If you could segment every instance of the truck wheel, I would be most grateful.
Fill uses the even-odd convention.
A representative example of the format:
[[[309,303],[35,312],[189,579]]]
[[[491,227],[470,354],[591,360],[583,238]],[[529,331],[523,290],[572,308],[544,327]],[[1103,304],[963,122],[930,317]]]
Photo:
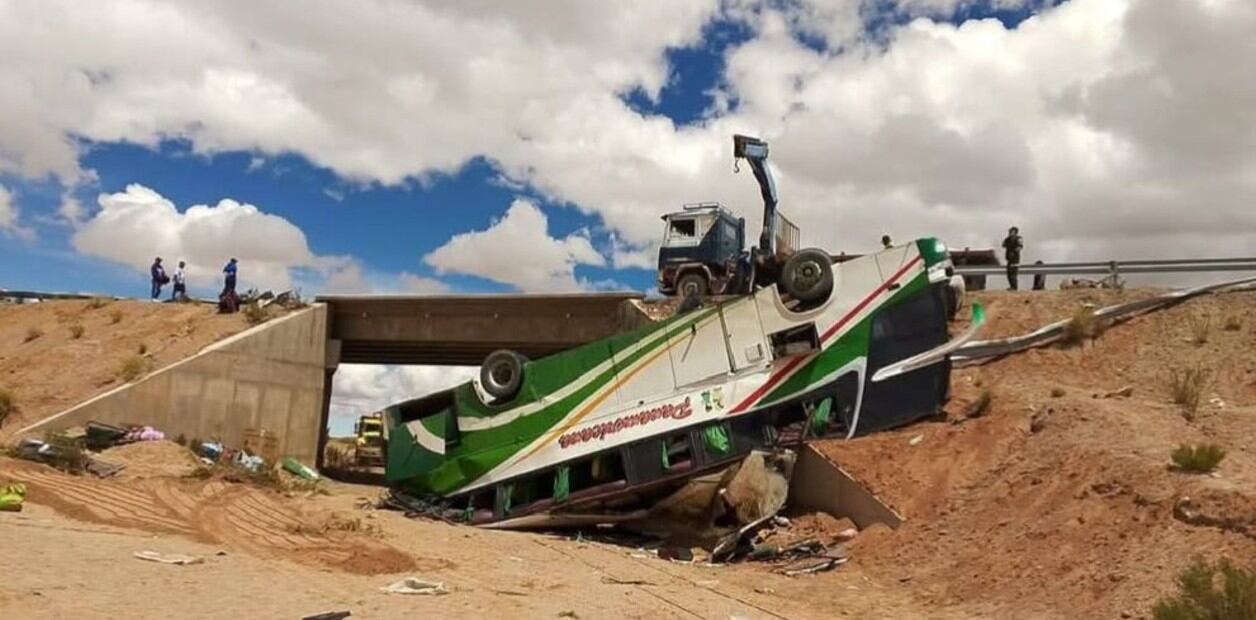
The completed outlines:
[[[700,272],[692,271],[681,276],[678,281],[676,288],[678,295],[682,298],[694,297],[701,298],[706,296],[709,292],[709,286],[705,275]]]
[[[812,248],[799,251],[788,259],[782,269],[780,283],[783,290],[794,299],[808,303],[824,301],[830,294],[833,287],[832,261],[828,253],[822,250]]]
[[[480,375],[480,381],[484,391],[498,400],[509,400],[517,394],[522,384],[523,376],[523,365],[526,360],[522,355],[510,350],[499,350],[490,354],[482,364]]]

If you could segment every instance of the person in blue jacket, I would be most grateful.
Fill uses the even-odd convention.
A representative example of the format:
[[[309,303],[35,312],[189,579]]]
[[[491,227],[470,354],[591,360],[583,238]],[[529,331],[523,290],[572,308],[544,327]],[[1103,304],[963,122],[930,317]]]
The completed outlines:
[[[235,293],[237,277],[238,265],[237,259],[233,257],[228,261],[223,270],[225,277],[224,293]]]
[[[153,302],[158,302],[161,292],[162,286],[169,281],[163,266],[161,257],[156,257],[154,263],[150,266],[151,285],[152,283],[151,296]]]

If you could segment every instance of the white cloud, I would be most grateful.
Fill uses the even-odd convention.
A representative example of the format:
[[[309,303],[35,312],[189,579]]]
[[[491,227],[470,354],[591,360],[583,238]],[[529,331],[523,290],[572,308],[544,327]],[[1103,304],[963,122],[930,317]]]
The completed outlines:
[[[451,290],[448,284],[438,279],[420,276],[407,272],[397,274],[373,272],[368,272],[358,260],[346,258],[340,258],[323,262],[334,265],[322,272],[322,279],[312,284],[319,294],[334,295],[378,294],[437,294],[446,293]]]
[[[338,430],[352,428],[352,421],[361,415],[377,411],[389,405],[413,398],[424,396],[435,391],[456,385],[473,377],[479,370],[475,367],[451,366],[394,366],[341,364],[333,377],[332,400],[332,426]]]
[[[898,239],[937,233],[955,245],[992,246],[1009,224],[1019,224],[1028,237],[1027,259],[1247,253],[1256,219],[1256,97],[1249,74],[1256,61],[1256,5],[1248,0],[1073,0],[1043,11],[1011,31],[992,19],[953,25],[921,18],[866,41],[860,20],[877,1],[807,0],[793,4],[726,0],[726,13],[749,21],[754,37],[728,51],[715,114],[688,128],[631,110],[618,96],[637,87],[654,97],[668,78],[664,49],[693,42],[717,9],[715,1],[611,4],[567,0],[540,11],[517,3],[478,1],[266,4],[229,0],[174,4],[153,0],[0,2],[0,173],[81,177],[75,137],[154,144],[164,137],[186,138],[199,153],[236,149],[301,154],[352,182],[390,182],[455,170],[480,155],[498,165],[507,184],[522,184],[595,217],[629,250],[611,253],[616,265],[646,264],[639,250],[659,241],[658,215],[695,200],[721,200],[758,227],[757,193],[748,174],[730,176],[729,135],[756,133],[771,141],[784,211],[803,226],[804,243],[853,252],[873,247],[883,231]],[[547,251],[530,274],[496,256],[452,258],[447,270],[486,275],[525,288],[574,288],[566,252]],[[946,15],[967,0],[902,0],[896,4],[907,15]],[[831,49],[818,51],[795,40],[799,31],[828,41]],[[996,0],[999,5],[1045,6],[1038,0]],[[491,247],[488,253],[518,258],[524,254]],[[540,234],[545,248],[565,243]]]
[[[58,208],[58,215],[63,221],[73,227],[79,226],[82,222],[86,214],[85,210],[80,202],[69,190],[62,194]]]
[[[34,231],[20,223],[20,210],[14,202],[14,197],[11,191],[0,184],[0,234],[27,240],[34,239]]]
[[[451,273],[472,275],[512,285],[526,292],[575,290],[586,288],[573,276],[576,265],[605,266],[606,260],[593,246],[586,232],[577,232],[560,239],[550,237],[548,230],[548,219],[538,207],[525,200],[519,199],[514,201],[502,219],[494,221],[488,229],[455,235],[445,244],[425,256],[423,260],[440,274]]]
[[[179,260],[186,260],[189,285],[214,288],[227,258],[236,257],[240,262],[240,288],[264,288],[285,289],[291,286],[293,268],[318,268],[321,260],[310,251],[304,233],[284,218],[263,212],[253,205],[223,198],[216,206],[193,205],[181,212],[172,202],[153,190],[138,184],[130,184],[124,192],[99,195],[100,210],[74,233],[71,241],[78,252],[124,264],[146,274],[155,256],[161,256],[170,272]]]

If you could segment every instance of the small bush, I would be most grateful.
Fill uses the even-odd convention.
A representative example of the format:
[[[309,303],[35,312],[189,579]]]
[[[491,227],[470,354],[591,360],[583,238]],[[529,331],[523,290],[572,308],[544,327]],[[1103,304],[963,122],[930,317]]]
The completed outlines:
[[[1256,617],[1256,571],[1239,568],[1224,558],[1214,565],[1197,559],[1177,577],[1178,594],[1160,601],[1153,608],[1153,620],[1249,620]]]
[[[247,304],[241,309],[247,321],[251,325],[259,325],[269,320],[270,315],[267,309],[263,307],[255,301]]]
[[[44,332],[39,328],[33,326],[27,329],[24,339],[24,343],[28,343],[39,338],[43,336]]]
[[[1214,470],[1225,457],[1227,451],[1215,444],[1206,444],[1194,445],[1182,444],[1172,452],[1171,458],[1177,470],[1193,473],[1208,473]]]
[[[174,440],[176,444],[186,447],[188,444],[188,440],[184,434],[180,433]]]
[[[11,414],[17,411],[17,404],[16,399],[10,391],[4,388],[0,388],[0,428],[2,428],[7,417]]]
[[[148,350],[146,343],[141,342],[137,348],[137,355],[143,356],[147,354]]]
[[[44,441],[51,446],[46,457],[50,465],[68,473],[77,474],[85,471],[88,458],[79,439],[69,437],[63,433],[51,431],[45,434]]]
[[[70,325],[68,329],[70,337],[75,340],[79,339],[83,336],[85,332],[85,328],[81,323],[75,323]]]
[[[1187,318],[1187,324],[1190,334],[1190,341],[1198,346],[1207,343],[1211,329],[1211,317],[1208,315],[1192,315]]]
[[[123,361],[118,370],[118,377],[128,383],[133,381],[145,374],[148,369],[148,359],[138,356],[132,356]]]
[[[1050,392],[1050,396],[1053,398],[1058,398],[1062,397],[1066,395],[1066,391],[1062,388],[1058,387],[1053,387]]]
[[[976,399],[968,407],[966,413],[966,417],[973,418],[981,417],[989,411],[992,401],[992,394],[991,390],[987,388],[983,388],[979,393]]]
[[[112,300],[108,298],[100,296],[92,298],[86,306],[90,309],[100,309],[110,304]]]
[[[1240,314],[1233,314],[1227,317],[1223,325],[1223,329],[1226,331],[1240,331],[1242,328],[1242,319]]]
[[[1208,382],[1209,373],[1207,369],[1197,366],[1192,368],[1175,369],[1171,372],[1168,383],[1171,396],[1174,403],[1182,406],[1184,416],[1189,420],[1194,420]]]
[[[1065,345],[1078,345],[1087,340],[1093,340],[1102,334],[1104,326],[1102,320],[1096,316],[1093,309],[1088,307],[1082,307],[1077,309],[1063,329],[1061,340]]]
[[[110,324],[117,324],[121,322],[124,317],[124,315],[121,309],[113,309],[110,314]]]

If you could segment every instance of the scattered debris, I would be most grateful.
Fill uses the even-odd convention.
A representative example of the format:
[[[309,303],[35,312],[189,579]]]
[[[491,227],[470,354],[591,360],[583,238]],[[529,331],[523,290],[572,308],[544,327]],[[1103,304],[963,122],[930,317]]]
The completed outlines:
[[[1133,385],[1127,385],[1119,389],[1107,392],[1101,395],[1101,398],[1108,399],[1119,397],[1124,398],[1130,398],[1133,394]]]
[[[407,577],[379,589],[383,592],[393,594],[420,595],[441,595],[448,594],[448,591],[442,582],[429,582],[413,577]]]
[[[351,612],[347,610],[341,611],[327,612],[303,617],[301,620],[342,620],[351,616]]]
[[[320,478],[319,474],[307,466],[289,457],[282,460],[282,467],[286,470],[306,480],[317,480]]]
[[[687,547],[665,546],[658,549],[658,557],[661,559],[684,562],[692,562],[694,559],[693,551]]]
[[[913,446],[919,445],[924,439],[924,434],[918,434],[909,439],[908,445]]]
[[[0,512],[20,512],[22,509],[27,490],[24,484],[20,483],[11,483],[0,488]]]
[[[138,559],[148,561],[174,565],[189,565],[200,564],[204,562],[204,557],[179,554],[163,554],[154,551],[147,550],[135,552],[132,556]]]
[[[620,579],[609,576],[603,576],[601,580],[602,583],[616,585],[658,585],[653,582],[636,579]]]

